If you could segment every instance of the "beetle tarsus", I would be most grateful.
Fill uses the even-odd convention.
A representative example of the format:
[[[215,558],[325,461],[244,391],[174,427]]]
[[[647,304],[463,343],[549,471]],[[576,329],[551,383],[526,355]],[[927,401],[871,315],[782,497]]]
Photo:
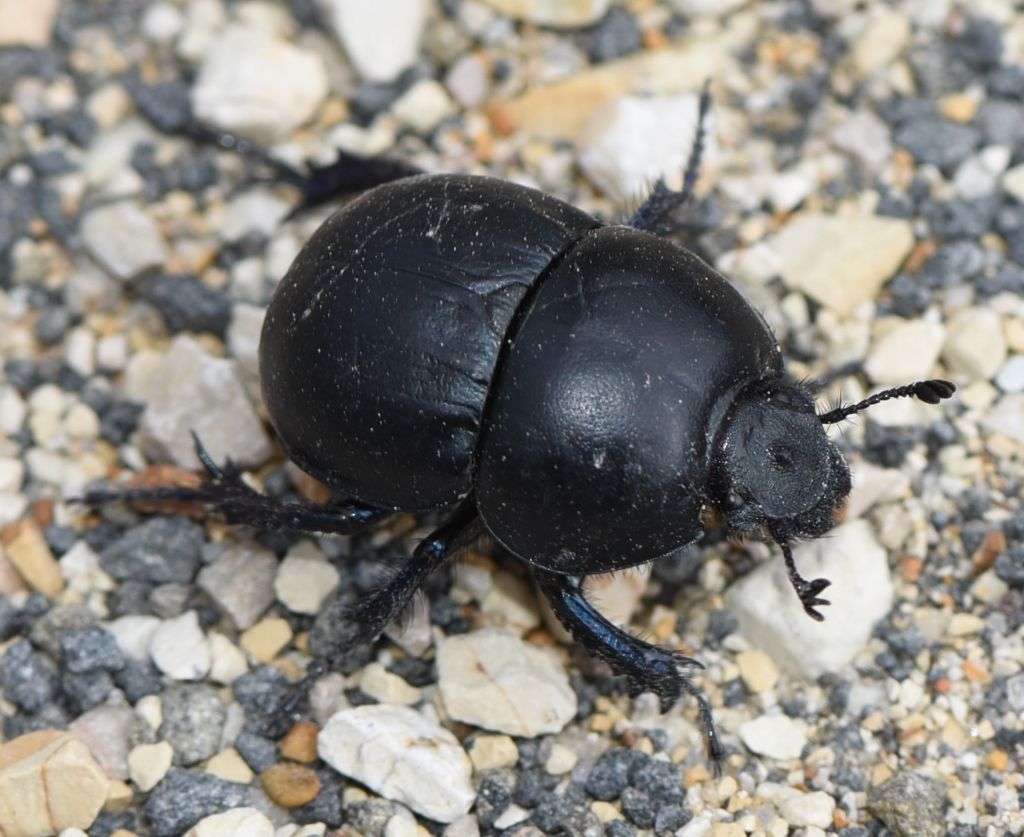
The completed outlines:
[[[698,706],[698,714],[708,756],[717,768],[723,754],[715,728],[710,706],[698,687],[690,679],[687,669],[703,668],[701,663],[680,653],[648,643],[623,631],[604,618],[583,596],[580,577],[560,574],[534,567],[534,573],[540,590],[545,595],[558,619],[574,638],[593,656],[606,662],[615,673],[626,677],[630,694],[635,695],[645,691],[652,692],[659,697],[661,711],[666,712],[686,693],[695,698]]]
[[[831,585],[831,580],[820,578],[810,581],[803,578],[797,570],[790,546],[786,541],[778,541],[779,545],[783,552],[788,577],[801,602],[807,615],[819,622],[824,621],[824,617],[816,608],[822,606],[827,606],[831,604],[829,600],[818,598],[818,594]]]
[[[679,229],[682,225],[672,221],[672,214],[691,200],[696,182],[699,176],[711,100],[709,83],[705,82],[699,98],[697,123],[692,146],[684,174],[682,187],[679,191],[671,190],[660,176],[654,186],[650,195],[626,223],[633,228],[647,231],[660,235],[664,235]]]

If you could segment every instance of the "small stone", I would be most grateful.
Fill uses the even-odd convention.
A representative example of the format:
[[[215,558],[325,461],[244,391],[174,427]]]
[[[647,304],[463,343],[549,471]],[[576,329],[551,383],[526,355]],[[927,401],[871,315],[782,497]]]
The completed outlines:
[[[174,583],[185,584],[191,582],[199,565],[204,536],[200,525],[184,517],[168,518],[159,517],[150,519],[131,529],[102,549],[100,563],[105,572],[120,580],[140,580],[158,584]]]
[[[443,119],[456,113],[455,106],[444,87],[434,79],[422,79],[413,85],[392,104],[391,111],[400,124],[422,135],[428,135]]]
[[[992,432],[998,432],[1018,441],[1024,443],[1024,394],[1009,394],[1003,396],[982,420],[982,424],[985,429]]]
[[[911,33],[910,21],[902,14],[894,10],[883,9],[870,20],[853,45],[852,56],[855,68],[863,76],[867,76],[882,68],[889,67],[903,51],[909,40]]]
[[[337,35],[356,70],[364,80],[375,83],[390,83],[415,62],[419,54],[419,45],[430,7],[430,0],[320,0],[320,5],[326,20]]]
[[[208,638],[211,660],[209,677],[212,681],[228,685],[248,671],[248,665],[244,652],[223,634],[212,632]]]
[[[27,4],[20,0],[0,0],[0,47],[20,46],[32,48],[43,48],[49,44],[60,0],[35,0]]]
[[[807,737],[803,726],[784,714],[774,714],[761,716],[740,726],[739,735],[745,746],[756,754],[779,760],[787,760],[799,758],[802,751],[807,742]]]
[[[1013,355],[1001,366],[994,379],[996,384],[1002,391],[1015,393],[1024,392],[1024,355]]]
[[[619,204],[630,202],[645,194],[660,176],[670,183],[678,183],[686,166],[690,145],[686,138],[693,136],[697,126],[698,97],[695,93],[668,97],[624,97],[617,99],[597,114],[584,134],[579,156],[580,164],[589,178],[610,198]],[[710,127],[705,131],[706,147],[713,144],[714,131]]]
[[[169,256],[169,249],[165,239],[153,218],[145,212],[139,204],[131,201],[122,201],[102,206],[89,212],[83,218],[81,227],[84,245],[109,273],[120,279],[131,279],[145,270],[162,266]]]
[[[211,126],[266,142],[283,138],[310,119],[327,96],[328,78],[322,58],[314,52],[307,51],[254,26],[232,25],[223,30],[212,42],[201,63],[191,98],[196,116]]]
[[[833,812],[836,806],[835,800],[828,794],[821,791],[817,791],[809,793],[798,794],[783,801],[780,807],[780,812],[791,827],[813,827],[828,829],[833,827]]]
[[[269,797],[277,804],[285,808],[294,808],[307,804],[315,799],[320,790],[321,784],[316,772],[307,766],[291,763],[279,763],[266,768],[260,775],[261,784]]]
[[[380,663],[374,662],[365,667],[359,675],[358,682],[359,688],[368,695],[381,703],[400,705],[412,705],[419,702],[422,698],[421,690],[408,684],[404,679],[386,670]]]
[[[57,596],[64,588],[64,581],[60,568],[36,523],[30,519],[15,522],[7,525],[0,534],[0,547],[7,559],[15,568],[23,580],[33,589],[50,598]]]
[[[206,772],[225,780],[249,785],[254,776],[253,770],[234,747],[228,747],[215,755],[206,762],[205,767]]]
[[[726,595],[729,609],[738,618],[741,632],[749,642],[763,651],[781,668],[791,673],[810,678],[841,669],[849,663],[868,640],[875,622],[887,614],[892,605],[893,591],[886,552],[876,540],[870,525],[862,519],[847,522],[831,531],[828,538],[799,544],[794,550],[795,561],[805,579],[824,577],[833,581],[827,596],[832,603],[823,622],[811,624],[787,578],[782,560],[767,561],[731,587]]]
[[[506,571],[499,570],[495,574],[488,590],[483,595],[480,601],[481,612],[485,615],[490,626],[506,628],[522,635],[539,626],[542,620],[537,605],[535,588],[522,578]],[[589,576],[586,581],[591,582],[599,577]],[[603,606],[606,599],[595,597]],[[610,577],[601,575],[602,581]],[[612,620],[618,622],[627,620]]]
[[[1005,172],[1002,178],[1002,188],[1016,200],[1021,203],[1024,203],[1024,164],[1018,164]]]
[[[881,336],[874,340],[864,364],[865,370],[873,382],[880,385],[896,385],[908,381],[925,379],[930,376],[946,337],[946,330],[941,324],[920,319],[902,321],[895,326],[884,331]]]
[[[503,15],[517,19],[524,20],[539,26],[573,28],[594,25],[605,15],[610,4],[610,0],[483,0],[484,3]]]
[[[203,771],[172,768],[150,795],[144,809],[153,837],[179,837],[204,817],[233,808],[242,807],[248,803],[250,790],[248,786],[225,781]]]
[[[464,108],[472,108],[481,104],[487,97],[489,90],[489,82],[487,65],[482,55],[471,53],[462,56],[456,60],[445,75],[445,86],[457,102]]]
[[[988,308],[968,308],[957,312],[949,321],[948,335],[941,354],[952,372],[962,374],[972,380],[986,380],[993,377],[1006,358],[1007,348],[999,315]]]
[[[237,629],[244,630],[252,626],[274,601],[274,581],[278,568],[277,558],[272,552],[252,544],[231,544],[225,548],[221,556],[202,570],[198,576],[198,584],[230,618]]]
[[[476,797],[471,777],[471,762],[452,733],[409,708],[383,705],[367,705],[341,711],[332,716],[320,734],[318,747],[321,758],[340,773],[364,784],[376,793],[402,803],[421,815],[442,823],[454,822],[468,812]]]
[[[212,357],[191,337],[180,335],[171,344],[154,377],[162,384],[152,393],[139,424],[142,445],[147,455],[156,460],[169,460],[182,467],[191,468],[196,466],[196,456],[189,428],[197,434],[215,462],[222,463],[229,459],[243,465],[257,465],[267,460],[272,451],[269,439],[250,401],[233,362]]]
[[[302,720],[297,722],[280,741],[280,751],[282,757],[298,762],[309,763],[315,761],[317,757],[316,743],[319,729],[316,725],[308,721]]]
[[[106,800],[108,779],[83,742],[74,735],[58,730],[47,729],[29,733],[6,742],[0,750],[0,818],[5,834],[18,835],[47,835],[68,828],[89,829]]]
[[[484,629],[469,634],[450,636],[441,642],[437,650],[438,688],[448,714],[454,719],[483,728],[518,736],[530,737],[542,734],[559,732],[577,713],[577,701],[564,669],[554,656],[545,650],[525,643],[513,633],[496,629]]]
[[[513,739],[504,735],[482,735],[475,738],[469,751],[469,755],[475,769],[479,773],[483,771],[515,767],[519,756],[518,749]]]
[[[894,137],[895,144],[908,150],[920,164],[931,164],[943,169],[951,169],[973,154],[981,139],[979,131],[975,127],[932,116],[912,118],[898,128]]]
[[[740,670],[740,675],[748,689],[755,694],[770,692],[778,681],[780,674],[775,664],[768,655],[756,648],[737,654],[736,662]]]
[[[134,793],[130,785],[123,781],[117,780],[113,780],[109,783],[106,800],[102,809],[107,812],[114,812],[125,811],[130,807],[134,800]]]
[[[114,636],[99,626],[95,625],[84,628],[69,630],[61,634],[60,641],[63,662],[68,670],[74,673],[83,673],[99,670],[116,671],[124,666],[124,658]]]
[[[170,687],[161,694],[163,710],[163,721],[159,729],[160,736],[172,745],[176,763],[188,766],[211,757],[216,753],[221,745],[222,735],[227,715],[225,705],[215,688],[206,684],[184,684]]]
[[[269,819],[257,809],[249,807],[241,807],[205,817],[185,833],[185,837],[275,837],[275,828]]]
[[[241,635],[240,642],[242,648],[258,661],[266,663],[275,659],[291,640],[292,636],[291,628],[286,620],[276,617],[270,617],[262,620],[247,630]]]
[[[0,458],[0,492],[7,493],[17,492],[21,489],[25,473],[25,468],[23,463],[19,459],[9,458]]]
[[[114,637],[124,655],[138,661],[145,661],[149,659],[149,646],[154,634],[161,624],[161,620],[155,616],[137,615],[126,615],[106,624],[106,628]]]
[[[862,109],[854,112],[832,133],[832,141],[837,147],[859,158],[868,168],[878,168],[891,158],[892,150],[890,132],[887,124],[871,111]]]
[[[725,16],[747,4],[748,0],[670,0],[671,6],[679,13],[687,17],[708,17],[717,18]]]
[[[141,792],[147,793],[155,787],[164,777],[173,763],[174,753],[173,747],[166,740],[153,744],[141,744],[133,748],[128,755],[128,766],[130,779]]]
[[[903,770],[881,784],[869,789],[867,805],[885,824],[895,837],[935,837],[947,833],[944,812],[946,801],[945,789],[939,781],[918,773]]]
[[[202,679],[210,669],[211,662],[209,645],[200,627],[196,612],[191,610],[177,617],[164,621],[154,633],[150,645],[150,656],[158,669],[174,679],[190,681]]]
[[[273,591],[279,601],[292,612],[308,615],[315,615],[320,612],[324,602],[337,586],[340,580],[338,570],[320,554],[314,555],[292,550],[276,568],[276,574],[273,581]]]
[[[571,771],[576,764],[578,760],[577,754],[569,748],[556,742],[552,746],[550,754],[544,765],[545,771],[551,775],[562,775]]]
[[[780,260],[780,271],[788,286],[801,291],[842,316],[847,316],[860,304],[875,297],[878,291],[908,256],[915,242],[911,222],[902,219],[868,216],[838,217],[805,212],[796,215],[772,240],[771,246]]]

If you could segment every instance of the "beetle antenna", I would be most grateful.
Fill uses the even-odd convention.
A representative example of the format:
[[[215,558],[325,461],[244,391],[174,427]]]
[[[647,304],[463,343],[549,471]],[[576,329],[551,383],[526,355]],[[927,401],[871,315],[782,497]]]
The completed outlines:
[[[663,177],[658,178],[650,195],[625,224],[633,228],[658,233],[671,226],[669,219],[674,212],[690,201],[699,173],[706,135],[707,121],[711,103],[710,86],[710,79],[706,79],[699,96],[697,122],[693,142],[685,171],[681,190],[675,191],[668,187]]]
[[[937,404],[942,400],[951,397],[956,390],[955,385],[943,379],[930,379],[892,388],[875,394],[864,400],[848,406],[836,408],[818,416],[823,424],[832,424],[842,421],[852,415],[884,401],[904,397],[915,397],[928,404]]]

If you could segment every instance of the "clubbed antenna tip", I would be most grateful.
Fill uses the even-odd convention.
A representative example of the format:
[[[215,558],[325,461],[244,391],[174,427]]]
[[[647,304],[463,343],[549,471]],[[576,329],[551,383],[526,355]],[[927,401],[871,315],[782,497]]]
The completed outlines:
[[[904,397],[915,397],[928,404],[938,404],[941,400],[951,397],[956,390],[955,385],[943,379],[929,379],[885,390],[855,404],[834,409],[819,416],[822,424],[830,424],[839,422],[854,414],[886,400]]]

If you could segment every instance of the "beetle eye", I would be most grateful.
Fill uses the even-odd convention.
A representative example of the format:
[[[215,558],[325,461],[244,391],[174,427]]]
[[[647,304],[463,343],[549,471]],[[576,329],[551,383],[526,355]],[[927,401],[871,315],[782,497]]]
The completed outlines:
[[[743,507],[744,501],[742,497],[736,492],[730,492],[726,498],[725,507],[728,510],[732,511]]]

